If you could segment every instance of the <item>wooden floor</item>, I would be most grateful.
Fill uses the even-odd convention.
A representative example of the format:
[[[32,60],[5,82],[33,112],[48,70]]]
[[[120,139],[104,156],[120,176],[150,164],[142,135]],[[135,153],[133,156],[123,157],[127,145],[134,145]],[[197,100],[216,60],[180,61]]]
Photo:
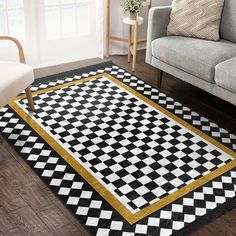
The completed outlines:
[[[14,236],[28,235],[32,236],[36,235],[41,236],[58,235],[77,236],[85,236],[89,235],[86,231],[57,198],[14,150],[0,135],[0,235]],[[202,91],[165,74],[162,89],[164,92],[182,102],[225,127],[236,133],[236,111],[235,107]],[[236,235],[236,209],[233,209],[224,215],[192,233],[193,236],[231,236]],[[144,63],[144,51],[138,52],[136,75],[155,86],[156,84],[156,70]],[[111,56],[113,62],[130,71],[131,66],[127,64],[127,57],[123,56]],[[98,59],[92,61],[92,63],[101,61]],[[91,60],[85,63],[90,64]]]

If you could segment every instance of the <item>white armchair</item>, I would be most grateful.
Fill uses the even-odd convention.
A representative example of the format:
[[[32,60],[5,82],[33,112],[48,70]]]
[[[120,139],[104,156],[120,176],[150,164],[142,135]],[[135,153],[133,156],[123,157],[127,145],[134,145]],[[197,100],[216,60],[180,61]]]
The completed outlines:
[[[15,38],[8,36],[0,36],[0,40],[8,40],[13,41],[16,45],[18,49],[20,63],[5,61],[0,61],[0,108],[1,108],[8,104],[10,101],[24,90],[25,90],[29,105],[30,109],[34,112],[34,104],[31,91],[30,88],[31,83],[34,81],[34,77],[33,68],[29,66],[25,65],[25,58],[22,46],[19,41]]]

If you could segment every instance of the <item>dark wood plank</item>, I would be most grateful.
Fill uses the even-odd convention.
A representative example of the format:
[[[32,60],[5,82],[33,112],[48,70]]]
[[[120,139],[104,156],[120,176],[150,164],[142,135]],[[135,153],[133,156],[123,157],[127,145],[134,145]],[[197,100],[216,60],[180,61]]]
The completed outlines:
[[[14,225],[14,221],[13,223],[12,220],[5,208],[1,206],[0,209],[0,235],[23,235],[23,233],[18,227]]]
[[[59,201],[57,197],[51,190],[47,188],[46,191],[48,196],[50,197],[51,201],[53,201],[57,208],[60,209],[66,219],[68,219],[72,224],[77,225],[78,225],[78,221],[70,211],[69,209],[65,207],[65,205],[60,201]]]
[[[22,199],[37,213],[43,211],[44,211],[53,207],[55,207],[55,205],[50,196],[46,190],[41,188],[41,186],[35,183],[27,186],[22,186],[22,188],[17,190],[17,192]]]
[[[20,196],[16,191],[16,190],[9,185],[5,178],[1,177],[0,178],[0,207],[4,207],[8,212],[13,211],[20,208],[27,206],[27,204]]]
[[[3,168],[0,173],[0,177],[4,178],[5,180],[5,184],[9,184],[12,188],[17,190],[22,188],[22,186],[28,186],[34,183],[34,181],[31,177],[22,167],[19,163],[15,162],[14,164],[6,168]]]
[[[73,235],[74,236],[80,236],[82,235],[85,236],[89,234],[81,227],[78,227],[77,224],[75,225],[67,218],[65,216],[62,211],[57,208],[52,208],[54,207],[51,208],[46,210],[39,213],[38,214],[41,219],[48,227],[54,234],[62,236],[69,236]]]
[[[0,235],[3,236],[3,235],[8,236],[25,236],[30,235],[27,232],[23,231],[15,224],[15,220],[13,218],[9,213],[4,207],[0,207]]]
[[[8,151],[11,156],[11,158],[9,158],[9,155],[7,159],[13,161],[22,167],[24,173],[25,171],[29,177],[30,176],[31,181],[37,183],[41,188],[45,188],[47,187],[45,183],[40,179],[36,173],[37,172],[32,171],[32,169],[27,163],[18,153],[9,143],[5,141],[3,137],[0,134],[0,141],[2,144],[0,143],[1,149],[4,150],[4,149]]]
[[[198,236],[202,235],[206,236],[210,236],[214,235],[219,236],[223,235],[228,236],[235,236],[236,234],[236,209],[233,209],[222,216],[218,218],[198,229],[190,235],[194,236]]]
[[[8,150],[8,148],[4,147],[3,141],[4,140],[0,139],[1,152],[0,153],[0,170],[5,168],[9,167],[15,163],[15,160],[12,158],[10,157],[9,159],[10,154]]]
[[[25,235],[34,236],[43,236],[54,235],[52,231],[49,230],[49,229],[41,219],[36,214],[32,209],[31,207],[27,206],[14,211],[9,213],[9,214],[12,218],[14,224],[17,225],[18,228],[23,231]]]

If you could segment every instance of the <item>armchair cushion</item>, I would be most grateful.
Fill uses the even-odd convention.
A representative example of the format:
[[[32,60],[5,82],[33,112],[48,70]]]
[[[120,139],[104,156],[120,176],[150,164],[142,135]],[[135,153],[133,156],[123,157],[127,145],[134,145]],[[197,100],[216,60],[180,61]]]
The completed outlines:
[[[214,83],[215,70],[215,66],[220,63],[231,58],[236,56],[236,44],[224,40],[216,41],[210,41],[192,38],[188,38],[179,36],[168,36],[157,39],[152,42],[152,56],[170,65],[202,79],[211,83]]]
[[[13,62],[8,62],[2,61],[0,64],[1,77],[0,78],[0,108],[4,107],[7,104],[15,97],[19,94],[31,84],[34,80],[34,75],[32,67],[28,66],[27,65]]]

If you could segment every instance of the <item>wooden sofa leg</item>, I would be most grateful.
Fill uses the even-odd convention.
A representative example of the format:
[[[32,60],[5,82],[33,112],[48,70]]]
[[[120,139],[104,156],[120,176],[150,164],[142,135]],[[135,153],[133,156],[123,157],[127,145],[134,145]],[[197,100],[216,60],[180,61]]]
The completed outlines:
[[[25,89],[27,90],[25,90],[28,101],[29,106],[32,112],[33,111],[35,110],[34,102],[32,97],[32,93],[30,87],[30,86]]]
[[[162,80],[163,72],[164,71],[157,69],[157,84],[158,88],[161,88]]]

